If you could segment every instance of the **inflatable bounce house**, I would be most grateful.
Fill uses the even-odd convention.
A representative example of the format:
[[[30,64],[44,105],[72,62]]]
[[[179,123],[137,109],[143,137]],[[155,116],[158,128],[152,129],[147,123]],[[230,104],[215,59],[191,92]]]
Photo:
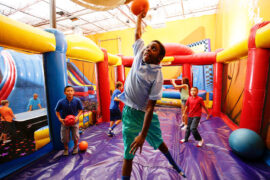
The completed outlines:
[[[134,57],[129,54],[110,54],[105,48],[99,47],[95,41],[88,37],[77,35],[64,35],[61,31],[54,29],[41,30],[9,18],[0,14],[0,100],[9,100],[10,106],[16,116],[13,127],[16,139],[11,142],[2,144],[0,148],[0,178],[13,179],[121,179],[121,173],[124,149],[121,124],[114,129],[115,136],[108,137],[107,132],[110,120],[110,91],[114,89],[115,82],[120,81],[124,83],[133,62]],[[249,37],[227,48],[211,51],[212,40],[204,38],[184,44],[164,42],[166,54],[161,63],[163,69],[170,68],[178,69],[164,73],[163,98],[156,103],[155,111],[159,117],[162,136],[176,162],[184,171],[188,179],[251,179],[270,179],[270,160],[269,145],[270,77],[270,24],[268,20],[252,26]],[[68,84],[75,88],[75,96],[79,98],[83,105],[83,114],[79,117],[80,135],[80,142],[84,140],[86,150],[74,155],[63,157],[63,146],[60,135],[61,124],[56,116],[55,109],[57,103],[60,99],[65,97],[63,90]],[[179,141],[186,135],[179,125],[182,121],[181,106],[181,95],[179,91],[174,89],[171,83],[171,79],[177,79],[176,84],[182,84],[182,77],[188,78],[191,86],[198,86],[199,92],[210,112],[211,116],[208,120],[203,112],[198,129],[204,140],[203,146],[199,148],[195,146],[195,140],[192,135],[188,143],[180,144]],[[149,144],[145,143],[141,154],[137,153],[133,161],[133,169],[131,179],[183,179],[170,165],[166,158],[160,152],[153,149]],[[38,93],[42,108],[34,111],[27,111],[27,103],[34,93]],[[69,147],[72,148],[74,144],[70,140]],[[101,9],[106,11],[106,6]],[[93,8],[101,8],[99,5]]]
[[[6,151],[2,151],[3,156],[3,162],[20,156],[21,154],[26,155],[44,146],[50,142],[49,129],[47,120],[46,109],[32,112],[27,112],[29,107],[28,106],[29,100],[33,95],[34,93],[38,94],[41,103],[41,107],[47,107],[45,93],[43,63],[41,55],[29,54],[25,54],[23,53],[1,48],[0,54],[1,62],[1,70],[0,68],[2,78],[1,85],[1,99],[7,99],[10,103],[10,107],[16,115],[15,125],[18,131],[23,131],[17,136],[24,137],[26,134],[27,140],[21,137],[21,140],[17,142],[13,142],[6,146]],[[95,114],[97,105],[96,86],[88,80],[76,66],[75,64],[68,59],[67,65],[68,79],[68,84],[73,86],[75,90],[75,96],[80,98],[84,107],[84,112],[80,119],[79,127],[82,129],[94,124],[93,112]],[[16,149],[20,149],[20,153],[12,152],[9,149],[14,146]],[[24,150],[19,144],[25,145],[27,150]],[[27,141],[27,144],[21,143]],[[31,147],[35,147],[35,149],[31,149]]]

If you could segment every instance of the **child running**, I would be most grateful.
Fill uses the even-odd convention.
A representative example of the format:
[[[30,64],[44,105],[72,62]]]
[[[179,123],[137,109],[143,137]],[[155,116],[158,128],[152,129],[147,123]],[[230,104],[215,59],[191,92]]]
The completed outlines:
[[[197,129],[198,125],[200,121],[202,112],[202,108],[204,108],[207,114],[207,118],[205,119],[209,119],[209,115],[208,110],[205,106],[204,102],[202,98],[198,96],[198,88],[196,87],[192,87],[190,92],[191,94],[186,103],[186,107],[185,108],[182,116],[184,116],[186,112],[187,108],[188,110],[188,123],[187,128],[185,134],[185,138],[181,140],[180,139],[180,143],[188,142],[188,139],[190,135],[190,131],[191,131],[196,141],[198,141],[197,147],[201,147],[202,146],[204,141],[201,137]]]
[[[119,105],[120,100],[118,99],[118,95],[120,95],[122,90],[123,86],[122,82],[118,81],[115,85],[116,88],[113,93],[111,98],[110,109],[110,126],[108,134],[109,137],[115,136],[114,135],[113,129],[120,123],[122,118],[122,114],[120,110]]]
[[[124,146],[124,159],[122,171],[122,180],[129,180],[131,175],[133,158],[139,148],[142,153],[142,149],[145,139],[155,149],[159,149],[165,156],[173,167],[180,175],[185,176],[182,170],[181,170],[173,159],[166,145],[163,140],[158,117],[154,110],[156,100],[161,99],[162,95],[163,75],[162,77],[161,67],[159,64],[165,55],[165,47],[157,40],[153,41],[144,48],[144,43],[141,37],[141,23],[142,19],[147,14],[141,13],[137,18],[135,37],[135,42],[133,46],[134,54],[134,59],[132,67],[125,82],[124,91],[118,98],[125,103],[122,120],[123,126],[122,130]]]
[[[183,113],[186,106],[186,102],[189,96],[189,79],[184,77],[182,80],[182,85],[176,85],[175,80],[171,80],[171,82],[175,89],[179,90],[181,94],[181,108],[183,119],[182,117],[182,122],[180,126],[181,128],[182,126],[182,130],[185,130],[187,128],[188,120],[187,115]]]

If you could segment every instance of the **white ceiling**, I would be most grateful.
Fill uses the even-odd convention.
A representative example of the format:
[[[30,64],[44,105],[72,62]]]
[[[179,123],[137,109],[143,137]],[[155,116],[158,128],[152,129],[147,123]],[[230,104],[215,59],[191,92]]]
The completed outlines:
[[[114,9],[107,11],[94,11],[83,7],[69,0],[55,0],[56,4],[56,13],[57,29],[58,29],[66,34],[77,33],[82,34],[93,34],[135,27],[135,23],[136,17],[131,13],[130,9],[131,3],[126,5],[122,5]],[[144,23],[155,28],[163,27],[165,22],[208,14],[212,14],[216,13],[219,0],[149,0],[150,6],[147,17],[145,18]],[[42,29],[50,28],[49,20],[50,18],[49,0],[0,0],[0,13],[13,19]],[[70,20],[75,17],[79,20],[74,21]],[[62,16],[59,12],[63,12]]]

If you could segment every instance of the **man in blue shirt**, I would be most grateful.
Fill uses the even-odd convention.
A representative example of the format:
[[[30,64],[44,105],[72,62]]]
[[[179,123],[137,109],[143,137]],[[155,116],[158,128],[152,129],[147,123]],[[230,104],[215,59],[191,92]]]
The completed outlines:
[[[119,105],[120,100],[118,99],[118,95],[120,95],[122,90],[123,86],[122,82],[118,81],[115,85],[116,88],[113,93],[111,98],[110,109],[110,126],[108,134],[109,137],[112,137],[114,135],[113,130],[121,121],[122,117],[122,114],[120,110]]]
[[[60,100],[59,100],[56,106],[55,111],[56,109],[56,114],[58,118],[61,123],[61,139],[64,145],[64,151],[63,155],[66,156],[69,154],[68,147],[68,143],[70,140],[70,130],[72,133],[72,138],[74,142],[74,146],[72,154],[77,154],[78,152],[78,148],[77,148],[79,137],[79,118],[82,113],[82,109],[83,109],[81,101],[78,98],[74,97],[74,90],[72,86],[66,86],[64,90],[64,93],[67,97]],[[66,126],[64,122],[64,119],[69,115],[74,115],[75,117],[75,125],[71,126]]]
[[[28,111],[32,111],[35,110],[43,108],[41,106],[41,105],[39,97],[38,99],[38,94],[34,93],[32,98],[30,98],[28,105]]]
[[[176,171],[181,175],[185,177],[183,172],[174,161],[166,145],[163,141],[159,120],[157,115],[154,111],[156,100],[161,99],[162,95],[163,75],[162,77],[161,67],[159,64],[165,55],[165,48],[160,42],[156,40],[152,42],[144,48],[144,43],[141,37],[141,23],[142,19],[147,14],[141,13],[138,17],[136,26],[135,39],[136,41],[133,46],[134,52],[134,60],[130,71],[126,80],[123,93],[118,98],[125,103],[125,107],[123,111],[123,116],[122,120],[123,126],[122,133],[123,131],[124,153],[124,161],[122,171],[122,179],[129,180],[132,169],[132,162],[136,152],[139,148],[141,154],[143,145],[146,139],[150,145],[155,149],[159,149],[165,156]]]

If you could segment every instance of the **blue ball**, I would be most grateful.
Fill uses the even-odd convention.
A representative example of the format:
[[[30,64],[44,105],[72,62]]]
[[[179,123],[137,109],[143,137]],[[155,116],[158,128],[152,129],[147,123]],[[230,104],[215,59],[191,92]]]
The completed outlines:
[[[243,128],[239,129],[238,129],[232,132],[229,137],[229,144],[232,149],[234,152],[242,157],[249,159],[254,159],[259,158],[263,155],[264,149],[264,143],[260,136],[255,132],[251,130]]]

